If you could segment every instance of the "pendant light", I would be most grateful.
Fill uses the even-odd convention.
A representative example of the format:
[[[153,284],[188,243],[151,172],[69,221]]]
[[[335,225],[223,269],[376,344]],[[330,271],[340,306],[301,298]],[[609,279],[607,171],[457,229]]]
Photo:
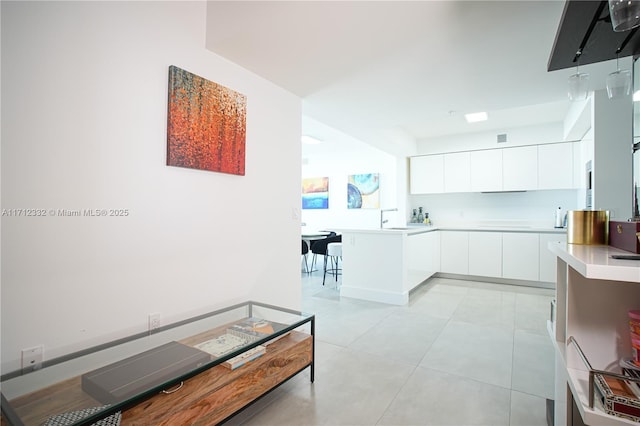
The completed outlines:
[[[631,74],[629,70],[620,70],[619,65],[619,58],[618,56],[619,52],[616,52],[616,71],[609,74],[606,80],[606,86],[608,98],[613,99],[621,98],[629,95],[631,88]]]
[[[623,32],[634,28],[640,26],[640,0],[608,0],[610,14],[612,26],[615,32]]]

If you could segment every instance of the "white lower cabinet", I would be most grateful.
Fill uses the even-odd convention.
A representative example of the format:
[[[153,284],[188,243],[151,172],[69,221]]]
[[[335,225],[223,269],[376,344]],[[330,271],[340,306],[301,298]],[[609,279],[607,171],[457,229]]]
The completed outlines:
[[[473,275],[491,277],[502,277],[502,232],[469,232],[469,275]]]
[[[549,250],[548,245],[551,242],[561,242],[566,243],[567,239],[565,234],[559,234],[556,233],[552,234],[539,234],[539,281],[544,282],[550,282],[555,283],[557,278],[557,263],[556,261],[557,257]]]
[[[438,272],[440,265],[440,236],[438,232],[426,232],[421,234],[411,235],[406,239],[407,265],[408,274],[407,287],[405,290],[409,291],[421,282]]]
[[[469,232],[465,231],[440,231],[440,249],[441,253],[440,272],[448,273],[469,275]]]
[[[535,281],[539,281],[539,268],[540,246],[538,233],[529,233],[505,232],[503,235],[503,261],[502,278],[515,279]]]
[[[549,242],[566,242],[566,234],[556,233],[469,231],[443,231],[439,231],[440,239],[440,272],[445,273],[485,277],[511,279],[552,283],[556,283],[556,264],[555,257],[548,248]],[[423,257],[419,261],[426,264],[432,261]],[[438,261],[434,260],[436,266]]]

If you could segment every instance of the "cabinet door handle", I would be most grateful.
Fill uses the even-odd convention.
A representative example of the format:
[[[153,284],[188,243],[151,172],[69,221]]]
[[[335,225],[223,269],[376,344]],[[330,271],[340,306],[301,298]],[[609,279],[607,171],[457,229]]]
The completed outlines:
[[[171,394],[176,392],[182,388],[184,384],[184,383],[182,380],[179,385],[176,387],[172,389],[168,390],[162,390],[162,393],[167,394]]]

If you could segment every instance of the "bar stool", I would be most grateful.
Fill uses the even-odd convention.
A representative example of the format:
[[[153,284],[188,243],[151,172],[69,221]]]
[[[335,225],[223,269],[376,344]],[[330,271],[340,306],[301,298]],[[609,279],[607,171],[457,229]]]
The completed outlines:
[[[329,272],[334,274],[337,283],[337,278],[340,273],[341,275],[341,268],[339,268],[339,260],[342,256],[342,242],[332,242],[327,245],[327,255],[325,258],[324,272],[323,279],[323,286],[325,283],[326,273]],[[331,268],[327,269],[327,258],[331,258]],[[335,265],[333,264],[335,259]]]

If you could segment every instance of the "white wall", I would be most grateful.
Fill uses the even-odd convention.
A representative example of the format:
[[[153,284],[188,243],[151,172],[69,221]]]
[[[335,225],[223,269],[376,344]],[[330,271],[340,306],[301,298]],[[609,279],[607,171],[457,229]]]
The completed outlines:
[[[364,173],[380,173],[380,208],[399,208],[398,212],[385,213],[385,219],[389,219],[388,227],[404,223],[406,196],[406,167],[401,169],[406,160],[397,158],[391,155],[331,128],[323,126],[324,146],[303,147],[302,178],[329,177],[329,209],[302,209],[302,222],[311,230],[338,228],[376,228],[380,226],[380,209],[351,209],[347,209],[347,184],[349,175]],[[316,129],[320,128],[320,123],[313,123]],[[311,119],[306,118],[304,124]]]
[[[20,349],[43,344],[47,359],[111,338],[146,330],[148,313],[160,312],[164,323],[242,300],[252,299],[299,309],[301,298],[299,267],[300,145],[300,99],[205,49],[206,2],[2,2],[2,209],[129,209],[128,217],[2,217],[1,348],[3,372],[19,367]],[[246,177],[166,166],[166,124],[168,67],[172,64],[247,95]],[[257,248],[262,256],[251,255]]]

